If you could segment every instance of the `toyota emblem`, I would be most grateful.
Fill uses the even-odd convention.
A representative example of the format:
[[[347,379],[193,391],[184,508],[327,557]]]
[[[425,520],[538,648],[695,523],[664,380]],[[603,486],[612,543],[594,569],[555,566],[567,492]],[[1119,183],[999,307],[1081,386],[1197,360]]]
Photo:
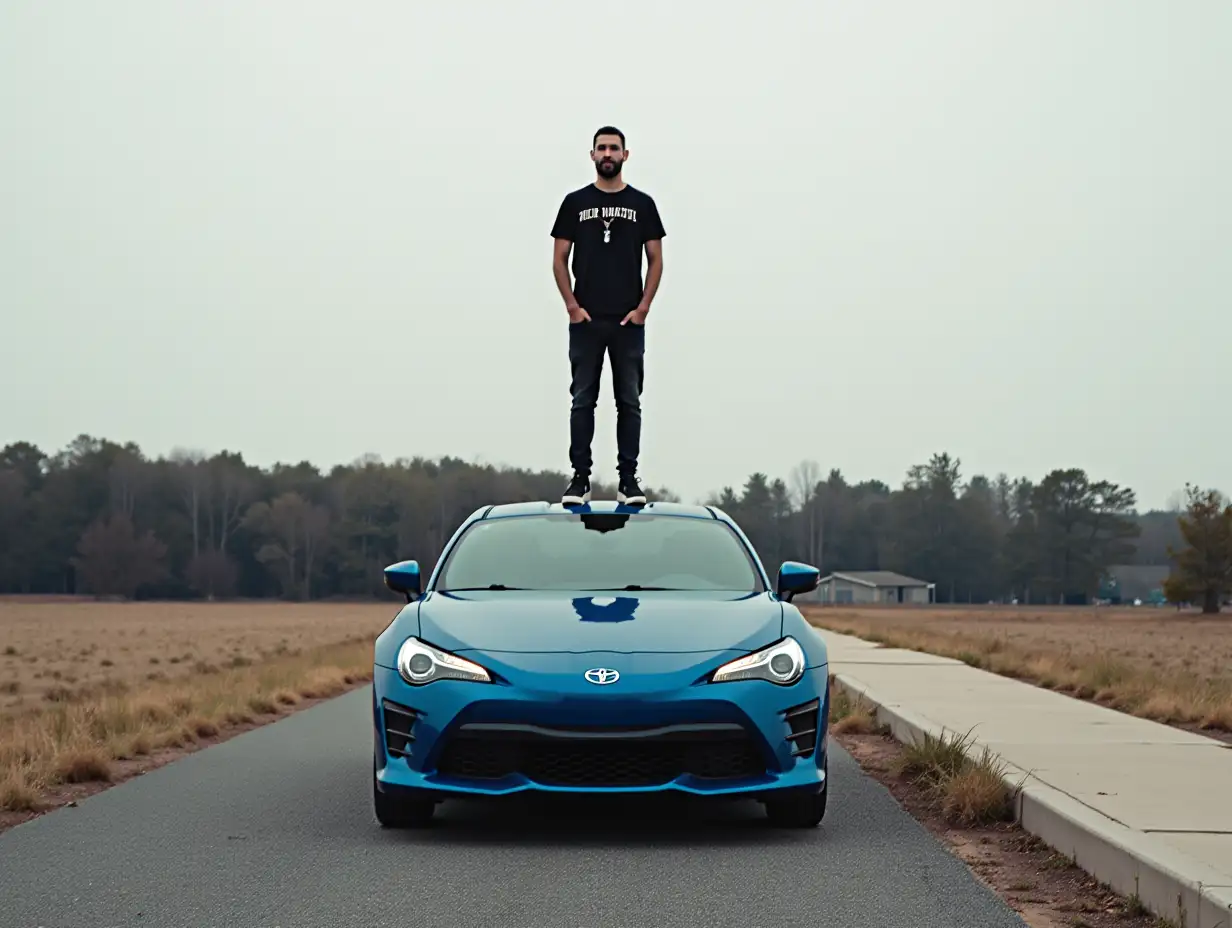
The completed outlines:
[[[597,685],[607,685],[616,682],[619,678],[619,672],[613,669],[603,668],[593,668],[586,671],[584,676],[590,682]]]

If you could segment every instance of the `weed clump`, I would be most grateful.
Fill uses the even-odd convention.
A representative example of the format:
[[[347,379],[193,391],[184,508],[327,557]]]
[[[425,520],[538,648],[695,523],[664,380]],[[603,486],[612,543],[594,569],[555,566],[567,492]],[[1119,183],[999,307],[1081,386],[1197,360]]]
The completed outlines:
[[[1013,820],[1017,790],[1006,783],[1005,766],[987,746],[978,756],[972,757],[970,735],[936,736],[926,732],[921,739],[907,745],[897,762],[895,772],[908,778],[921,788],[937,812],[951,825],[969,827]]]
[[[871,734],[881,731],[883,727],[877,721],[875,707],[866,704],[860,695],[853,701],[844,689],[831,681],[831,696],[829,718],[831,729],[834,733]]]

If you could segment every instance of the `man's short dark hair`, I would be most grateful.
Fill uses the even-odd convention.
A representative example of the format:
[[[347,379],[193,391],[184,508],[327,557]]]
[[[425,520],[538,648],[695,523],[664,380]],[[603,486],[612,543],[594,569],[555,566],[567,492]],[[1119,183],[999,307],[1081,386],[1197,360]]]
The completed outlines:
[[[624,132],[613,126],[604,126],[596,131],[592,140],[592,148],[596,146],[598,137],[605,135],[617,135],[620,139],[622,149],[626,147]]]

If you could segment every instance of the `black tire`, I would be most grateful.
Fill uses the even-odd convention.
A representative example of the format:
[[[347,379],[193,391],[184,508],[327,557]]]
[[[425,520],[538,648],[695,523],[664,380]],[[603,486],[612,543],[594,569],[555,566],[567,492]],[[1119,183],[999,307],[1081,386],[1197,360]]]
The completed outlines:
[[[787,828],[816,828],[824,818],[827,805],[828,783],[819,791],[799,791],[787,796],[765,801],[765,808],[768,819],[773,826]]]
[[[378,788],[374,770],[373,779],[373,798],[375,815],[381,827],[391,829],[403,829],[427,826],[434,816],[436,801],[429,799],[417,799],[383,793]]]

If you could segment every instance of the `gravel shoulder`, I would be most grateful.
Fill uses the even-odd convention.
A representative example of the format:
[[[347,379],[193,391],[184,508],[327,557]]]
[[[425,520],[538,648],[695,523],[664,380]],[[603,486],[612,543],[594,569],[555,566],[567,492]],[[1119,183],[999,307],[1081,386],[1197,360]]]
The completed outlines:
[[[956,827],[946,822],[910,778],[894,772],[895,761],[903,755],[903,745],[886,732],[844,732],[834,736],[862,771],[886,789],[898,804],[968,868],[979,881],[1009,905],[1030,928],[1168,928],[1168,924],[1097,881],[1071,861],[1014,823],[996,823],[972,827]]]

